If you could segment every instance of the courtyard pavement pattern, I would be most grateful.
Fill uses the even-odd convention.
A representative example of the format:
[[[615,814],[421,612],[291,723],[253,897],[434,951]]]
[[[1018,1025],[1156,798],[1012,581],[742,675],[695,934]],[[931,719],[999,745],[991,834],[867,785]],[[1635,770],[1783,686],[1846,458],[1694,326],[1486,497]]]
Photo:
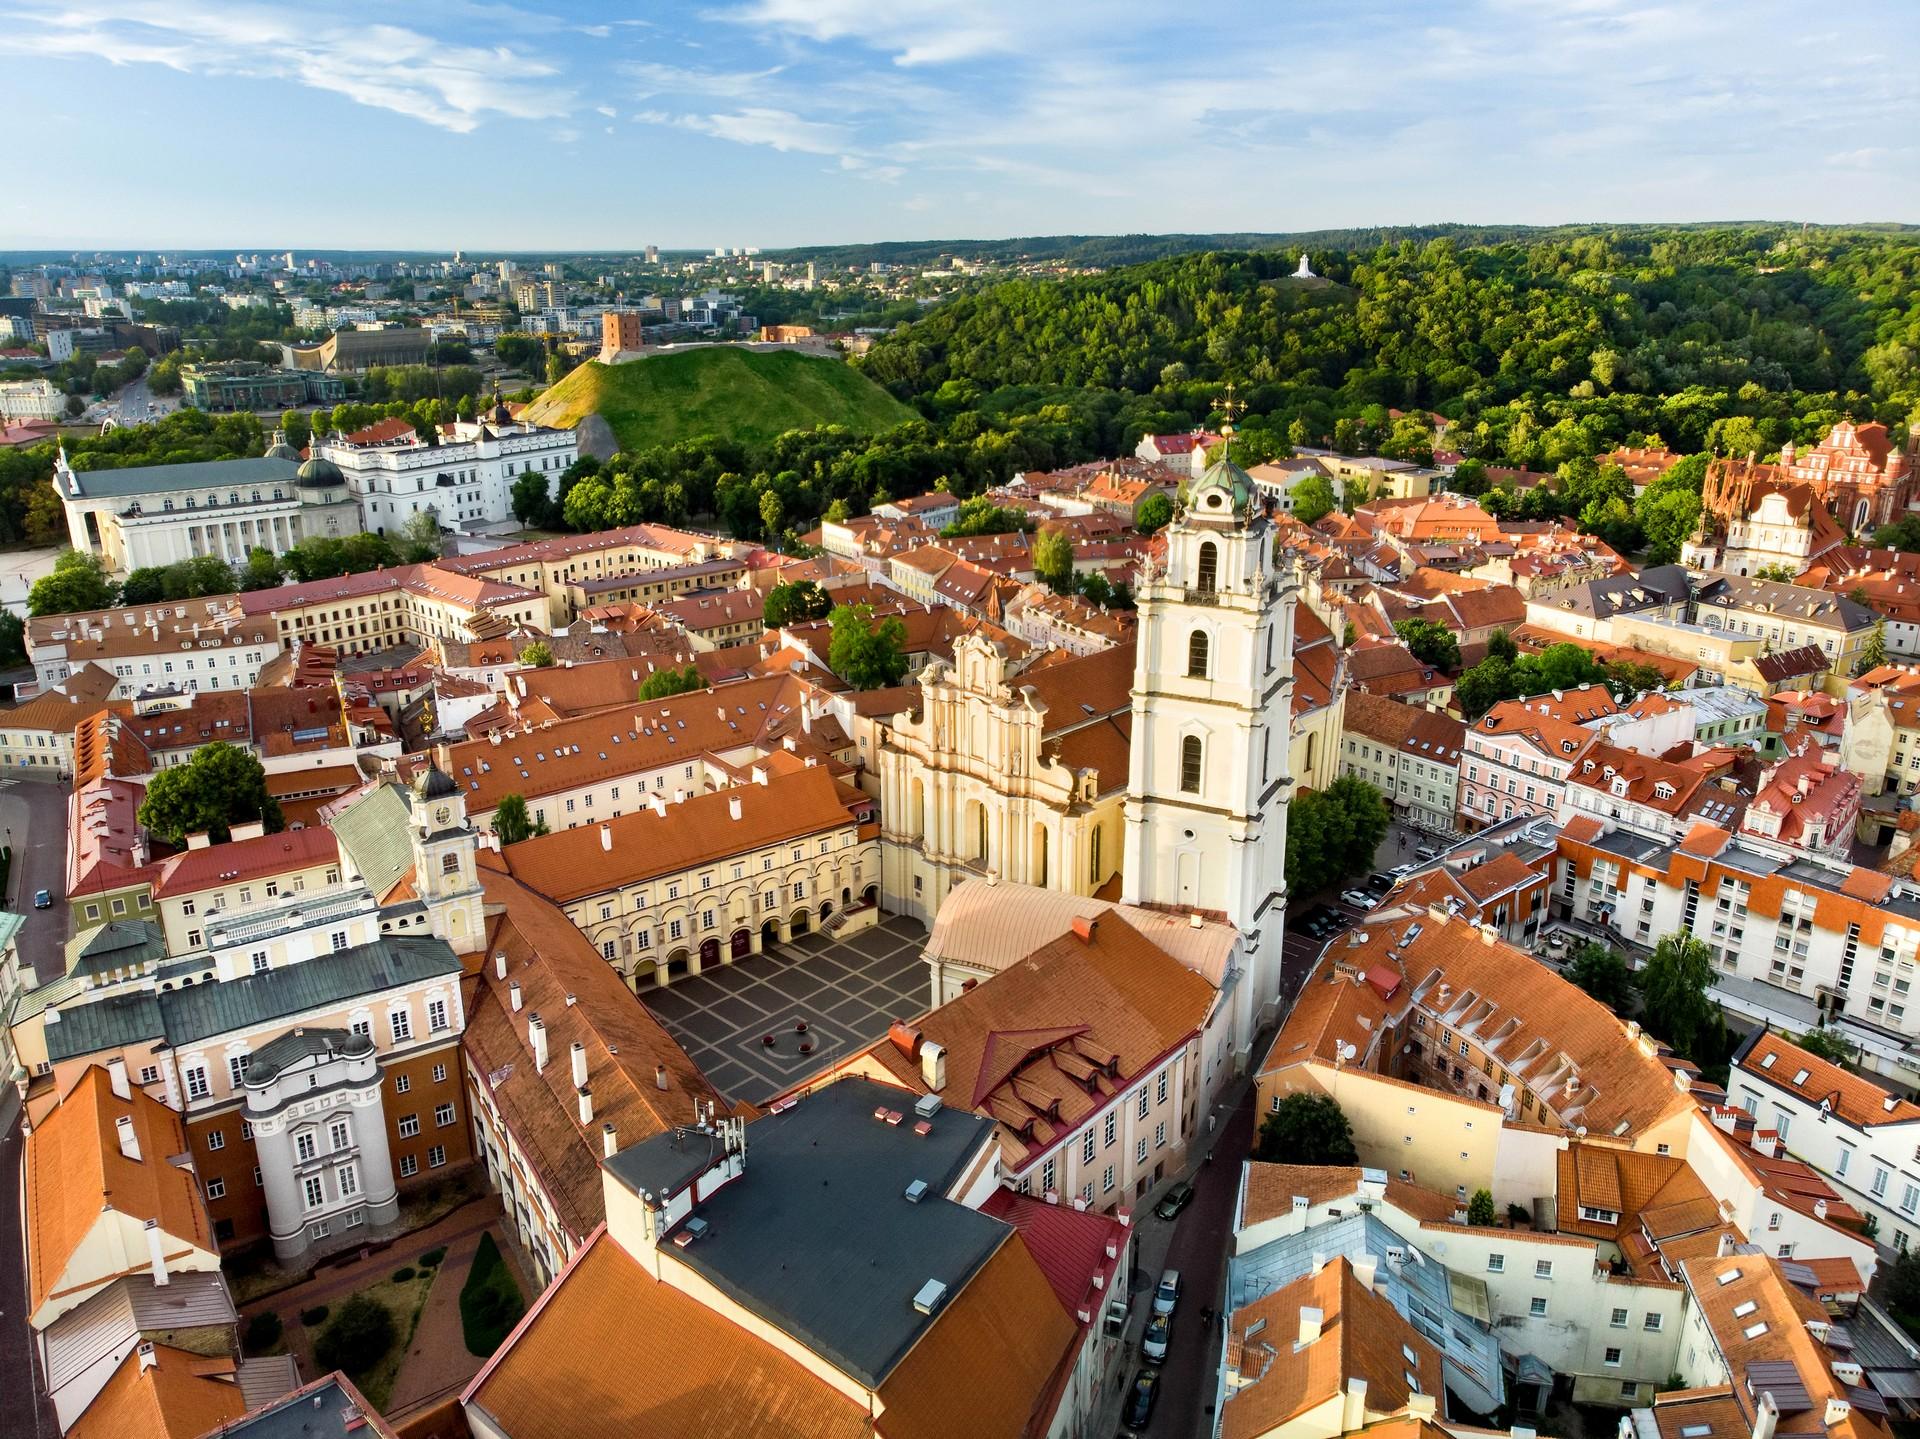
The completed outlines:
[[[926,931],[917,921],[897,915],[870,929],[835,938],[814,932],[729,964],[709,964],[699,976],[675,980],[669,988],[643,992],[642,999],[717,1088],[731,1100],[758,1103],[885,1035],[893,1019],[919,1016],[929,1008],[930,974],[922,960]],[[802,1040],[812,1043],[811,1052],[800,1053]]]

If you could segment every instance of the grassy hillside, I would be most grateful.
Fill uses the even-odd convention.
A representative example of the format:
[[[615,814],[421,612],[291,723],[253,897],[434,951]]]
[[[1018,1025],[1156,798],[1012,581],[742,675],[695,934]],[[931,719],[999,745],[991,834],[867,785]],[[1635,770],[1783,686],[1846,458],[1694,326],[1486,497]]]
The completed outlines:
[[[589,415],[599,414],[611,427],[623,450],[670,444],[701,435],[721,435],[746,442],[765,443],[786,430],[838,423],[862,433],[875,433],[916,417],[914,412],[864,376],[839,361],[788,351],[759,351],[717,346],[666,353],[610,367],[590,360],[536,400],[528,417],[547,425],[573,426]]]

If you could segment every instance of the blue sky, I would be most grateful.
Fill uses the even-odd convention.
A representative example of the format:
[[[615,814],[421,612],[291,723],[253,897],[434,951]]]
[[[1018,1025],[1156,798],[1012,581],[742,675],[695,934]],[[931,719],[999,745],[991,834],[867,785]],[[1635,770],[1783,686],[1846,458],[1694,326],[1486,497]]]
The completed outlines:
[[[0,0],[0,42],[17,164],[0,210],[0,249],[47,245],[587,249],[1143,231],[1292,230],[1363,224],[1744,218],[1920,221],[1920,95],[1907,72],[1920,32],[1914,0],[1698,0],[1459,0],[1171,5],[1164,0],[693,0],[671,5],[201,0]],[[44,156],[48,183],[18,162]]]

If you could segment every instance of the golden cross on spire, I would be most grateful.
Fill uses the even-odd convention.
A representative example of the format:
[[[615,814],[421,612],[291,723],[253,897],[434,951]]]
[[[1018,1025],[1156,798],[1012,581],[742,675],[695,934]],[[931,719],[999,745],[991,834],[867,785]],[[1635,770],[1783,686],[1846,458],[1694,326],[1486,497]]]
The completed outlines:
[[[1222,434],[1229,436],[1234,432],[1234,420],[1247,409],[1245,403],[1237,399],[1235,383],[1228,381],[1224,387],[1224,393],[1218,408],[1223,417],[1221,429]]]

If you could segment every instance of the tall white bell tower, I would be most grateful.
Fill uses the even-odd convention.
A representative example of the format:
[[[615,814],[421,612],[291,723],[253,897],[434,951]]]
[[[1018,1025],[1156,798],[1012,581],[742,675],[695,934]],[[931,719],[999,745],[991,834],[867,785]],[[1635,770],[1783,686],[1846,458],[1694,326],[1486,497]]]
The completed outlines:
[[[1275,554],[1276,535],[1245,472],[1222,458],[1193,483],[1184,510],[1166,530],[1165,565],[1142,579],[1140,591],[1122,898],[1129,902],[1200,911],[1236,926],[1247,993],[1237,1003],[1255,1027],[1278,1011],[1280,947],[1286,901],[1285,842],[1292,778],[1288,771],[1296,578],[1292,562]]]

